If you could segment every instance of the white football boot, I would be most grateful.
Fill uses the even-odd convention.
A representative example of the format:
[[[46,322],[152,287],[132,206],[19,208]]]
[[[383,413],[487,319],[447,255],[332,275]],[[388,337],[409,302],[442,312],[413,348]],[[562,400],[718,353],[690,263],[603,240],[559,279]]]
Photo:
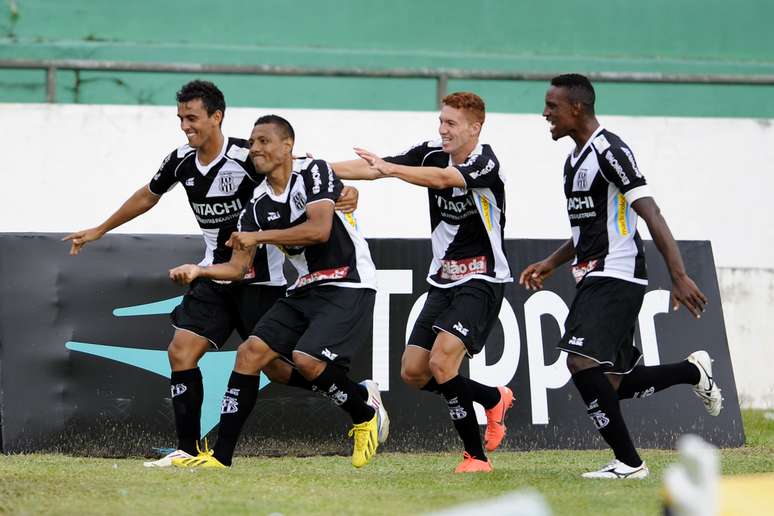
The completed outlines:
[[[649,469],[644,462],[638,467],[631,467],[616,459],[598,471],[583,473],[581,477],[592,479],[643,479],[649,476]]]
[[[686,359],[693,364],[699,369],[700,375],[700,380],[693,388],[694,392],[702,401],[708,413],[713,416],[717,416],[720,412],[722,408],[722,401],[721,390],[717,385],[712,376],[712,360],[706,351],[701,350],[691,353]]]

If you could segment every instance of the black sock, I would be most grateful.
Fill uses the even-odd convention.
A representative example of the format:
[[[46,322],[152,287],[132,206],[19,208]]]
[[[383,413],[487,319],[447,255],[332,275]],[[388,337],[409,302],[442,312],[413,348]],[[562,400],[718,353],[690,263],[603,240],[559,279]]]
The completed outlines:
[[[638,398],[643,398],[674,385],[683,384],[695,385],[700,379],[699,369],[693,364],[686,360],[678,363],[655,366],[636,366],[629,374],[623,375],[618,391],[619,399]]]
[[[314,390],[313,384],[302,375],[297,369],[293,368],[290,375],[287,385],[298,388],[311,391]]]
[[[462,377],[468,384],[472,394],[472,399],[483,406],[487,410],[492,408],[499,403],[501,396],[499,390],[495,387],[488,386],[475,381],[469,378]]]
[[[233,371],[230,377],[227,389],[222,402],[219,428],[217,441],[213,449],[215,458],[227,467],[231,465],[235,447],[244,424],[256,403],[259,384],[259,375],[245,375]]]
[[[616,459],[632,467],[637,467],[643,463],[634,446],[621,413],[619,401],[617,394],[599,366],[575,373],[572,377],[574,383],[586,405],[588,414],[599,432],[614,452]]]
[[[192,455],[197,455],[197,443],[200,436],[200,430],[201,408],[203,400],[203,389],[202,376],[199,367],[182,371],[172,371],[170,380],[172,400],[178,443],[177,448]]]
[[[322,373],[312,382],[319,392],[330,399],[338,406],[348,413],[351,417],[354,424],[357,424],[369,421],[374,417],[375,413],[374,409],[366,403],[362,396],[358,385],[348,378],[344,370],[334,364],[328,363]]]
[[[434,377],[431,377],[429,381],[422,387],[419,389],[429,392],[437,394],[442,395],[438,384]]]
[[[465,450],[470,456],[483,461],[487,460],[483,447],[480,431],[473,406],[473,399],[469,384],[464,377],[458,375],[438,387],[447,401],[451,418],[455,427],[463,442]]]

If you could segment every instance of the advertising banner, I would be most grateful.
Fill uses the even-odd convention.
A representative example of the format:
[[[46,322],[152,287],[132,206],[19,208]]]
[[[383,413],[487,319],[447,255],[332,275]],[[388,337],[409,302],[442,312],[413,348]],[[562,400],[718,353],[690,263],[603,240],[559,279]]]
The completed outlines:
[[[60,234],[0,234],[0,443],[4,452],[52,451],[103,456],[148,455],[155,448],[174,447],[175,439],[166,348],[174,332],[167,316],[187,290],[168,280],[168,270],[178,264],[199,262],[202,252],[201,237],[174,235],[108,235],[71,258]],[[548,278],[543,291],[531,292],[514,283],[507,285],[499,323],[490,335],[484,351],[463,365],[463,372],[481,383],[510,386],[517,399],[507,418],[508,433],[502,448],[516,450],[547,448],[595,448],[603,445],[571,380],[563,356],[555,347],[576,288],[568,267]],[[644,399],[622,400],[623,410],[637,447],[671,448],[679,435],[690,431],[721,447],[742,446],[744,437],[710,243],[693,241],[679,243],[689,273],[710,300],[705,313],[696,321],[684,308],[672,313],[669,302],[670,279],[662,259],[652,242],[645,243],[650,281],[638,322],[634,344],[643,351],[645,365],[674,362],[701,348],[713,357],[714,377],[724,391],[724,411],[717,417],[710,417],[689,386],[677,386]],[[391,417],[391,434],[384,451],[456,450],[460,447],[442,397],[414,390],[400,380],[400,361],[405,342],[428,290],[425,275],[432,254],[429,239],[373,239],[368,241],[379,273],[372,340],[362,343],[349,375],[356,380],[372,378],[378,382]],[[257,405],[247,424],[238,453],[305,455],[349,452],[347,415],[317,394],[273,384],[263,377]],[[208,352],[200,362],[205,390],[201,429],[206,433],[217,426],[222,398],[240,339],[234,335],[223,350]],[[563,242],[554,240],[512,240],[505,242],[514,277],[527,265],[548,255]],[[477,407],[479,422],[485,422],[481,408]]]

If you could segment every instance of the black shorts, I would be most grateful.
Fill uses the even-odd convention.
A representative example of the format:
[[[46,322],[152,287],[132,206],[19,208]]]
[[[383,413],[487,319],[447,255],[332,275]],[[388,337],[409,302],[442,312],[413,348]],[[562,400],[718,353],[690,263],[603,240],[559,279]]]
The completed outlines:
[[[424,305],[415,323],[407,344],[431,350],[436,338],[438,331],[444,331],[458,337],[463,343],[470,357],[481,351],[490,332],[498,320],[504,293],[504,284],[473,279],[457,286],[446,288],[431,286]]]
[[[352,358],[361,345],[370,343],[372,339],[375,291],[370,289],[329,286],[316,286],[294,293],[278,301],[257,324],[251,334],[262,340],[273,350],[292,363],[292,352],[298,351],[318,359],[334,363],[348,370]]]
[[[235,329],[243,339],[247,338],[257,322],[278,299],[284,298],[286,287],[249,284],[238,282],[222,284],[205,279],[197,279],[191,285],[180,304],[171,312],[172,325],[176,328],[189,331],[205,338],[217,349],[223,346]]]
[[[561,350],[592,359],[601,365],[607,374],[625,374],[631,371],[642,357],[641,351],[634,346],[634,332],[639,312],[643,302],[646,286],[631,282],[609,277],[587,277],[581,283],[571,306],[565,325],[565,332],[557,347]]]

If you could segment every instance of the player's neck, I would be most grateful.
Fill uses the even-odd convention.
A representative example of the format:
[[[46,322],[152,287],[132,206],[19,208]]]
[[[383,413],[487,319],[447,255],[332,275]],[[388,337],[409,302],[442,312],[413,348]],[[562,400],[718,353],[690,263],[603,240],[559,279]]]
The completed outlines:
[[[276,195],[281,195],[285,190],[287,188],[292,171],[292,161],[288,161],[266,174],[266,180],[273,193]]]
[[[206,140],[204,144],[201,147],[197,148],[196,158],[204,166],[209,165],[214,159],[218,157],[223,147],[224,140],[224,136],[221,131],[217,131],[213,136]]]
[[[451,160],[453,165],[461,164],[465,162],[478,144],[478,137],[470,142],[466,145],[461,147],[457,150],[451,154]]]
[[[596,117],[592,116],[583,121],[577,129],[570,134],[576,144],[576,148],[574,150],[574,154],[576,157],[583,148],[593,134],[599,127],[600,125]]]

